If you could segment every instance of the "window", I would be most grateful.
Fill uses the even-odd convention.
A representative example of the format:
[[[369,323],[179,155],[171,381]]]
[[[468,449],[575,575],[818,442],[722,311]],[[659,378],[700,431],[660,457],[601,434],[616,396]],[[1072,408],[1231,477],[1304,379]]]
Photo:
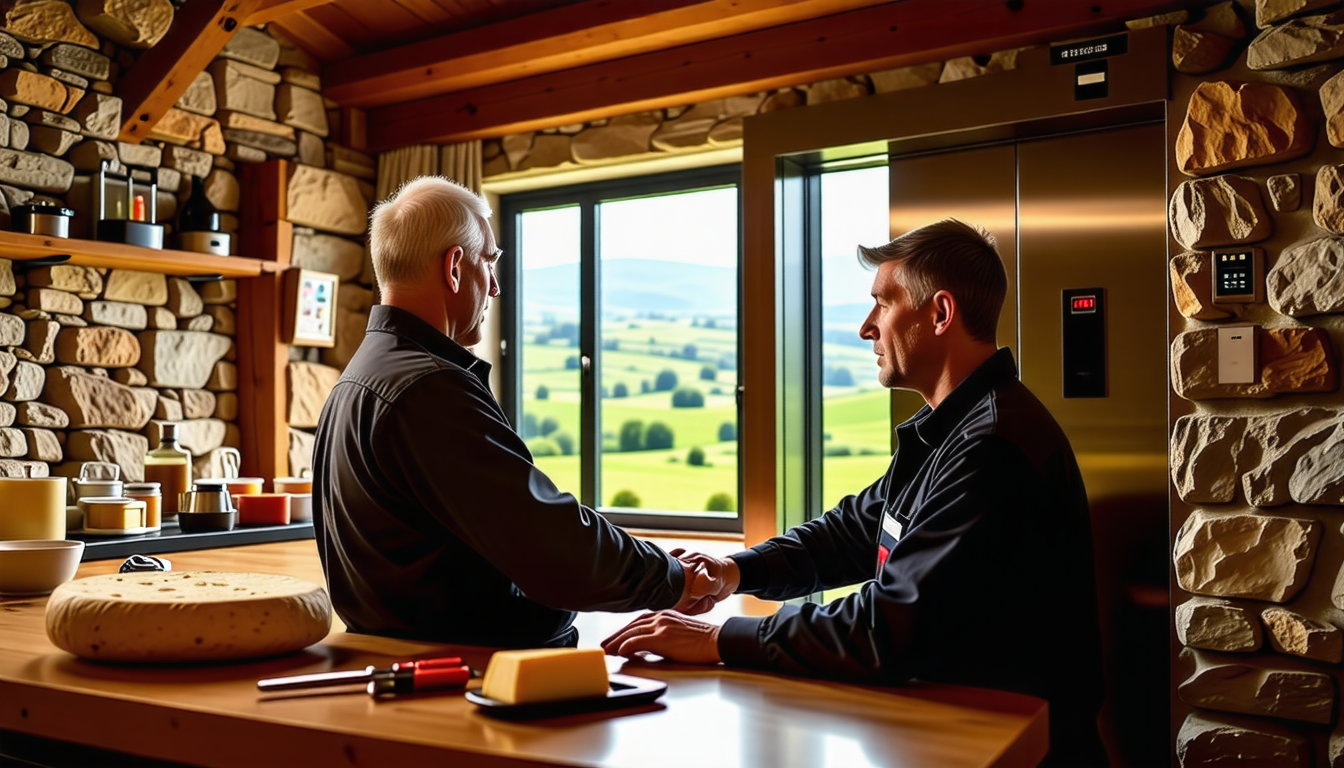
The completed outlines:
[[[517,257],[503,273],[505,406],[532,451],[536,464],[562,489],[628,525],[740,531],[738,454],[739,196],[737,167],[508,196],[502,202],[503,246]]]

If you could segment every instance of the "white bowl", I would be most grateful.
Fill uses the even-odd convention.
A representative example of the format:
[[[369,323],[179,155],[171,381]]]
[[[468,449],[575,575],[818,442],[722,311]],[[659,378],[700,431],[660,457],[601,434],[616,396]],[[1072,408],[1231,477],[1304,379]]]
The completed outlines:
[[[71,580],[77,571],[85,545],[83,541],[57,540],[11,540],[0,542],[0,595],[21,596],[32,596],[48,594],[57,586]]]

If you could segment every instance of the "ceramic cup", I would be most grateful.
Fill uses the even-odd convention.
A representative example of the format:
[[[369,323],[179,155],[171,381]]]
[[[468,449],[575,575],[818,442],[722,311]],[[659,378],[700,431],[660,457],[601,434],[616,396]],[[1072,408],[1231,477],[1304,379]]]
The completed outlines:
[[[291,522],[304,522],[312,520],[313,510],[312,493],[292,493],[290,496],[290,506]]]

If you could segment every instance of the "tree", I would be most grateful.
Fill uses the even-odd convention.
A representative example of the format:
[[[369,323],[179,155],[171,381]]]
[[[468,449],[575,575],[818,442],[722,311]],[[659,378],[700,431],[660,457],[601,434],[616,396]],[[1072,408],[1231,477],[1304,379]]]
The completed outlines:
[[[690,387],[683,387],[676,390],[672,395],[671,404],[673,408],[692,408],[704,406],[704,395],[700,390]]]
[[[549,436],[554,432],[558,430],[560,426],[558,420],[554,417],[548,416],[541,420],[539,427],[539,431],[542,436]]]
[[[697,446],[691,448],[687,455],[686,462],[689,466],[705,466],[705,454],[702,448]]]
[[[575,438],[569,433],[565,431],[557,431],[550,435],[550,439],[558,448],[562,455],[569,456],[574,454],[575,450]]]
[[[538,433],[538,419],[534,413],[525,413],[522,421],[521,436],[525,439],[534,436]]]
[[[641,499],[634,491],[627,489],[623,489],[616,492],[612,497],[611,502],[611,506],[616,507],[639,508],[641,504]]]
[[[618,441],[620,451],[639,451],[643,446],[644,423],[639,420],[628,420],[621,425]]]
[[[823,384],[831,386],[854,386],[854,382],[852,373],[848,367],[841,366],[833,367],[828,366],[824,369],[823,376]]]
[[[675,444],[674,431],[664,423],[655,421],[649,424],[644,433],[643,440],[644,449],[649,450],[672,449]]]
[[[678,378],[676,372],[670,369],[664,369],[657,374],[654,384],[654,391],[670,391],[676,388],[678,383]]]
[[[546,385],[542,384],[537,387],[535,395],[535,399],[540,400],[548,400],[549,396],[549,389]]]
[[[700,380],[715,381],[717,377],[717,371],[714,367],[706,365],[701,368],[700,375]]]
[[[623,382],[619,382],[614,385],[612,393],[613,398],[624,398],[629,395],[627,385]]]
[[[561,450],[556,443],[551,440],[544,438],[536,438],[527,442],[527,445],[533,457],[548,457],[561,455]]]
[[[713,511],[728,512],[735,511],[736,506],[733,497],[729,493],[723,492],[718,492],[710,496],[706,505],[706,511]]]
[[[689,343],[684,346],[681,355],[684,358],[690,360],[696,360],[698,353],[697,347],[693,344]]]
[[[733,441],[737,440],[737,431],[735,423],[731,422],[723,422],[720,426],[718,432],[718,438],[720,442]]]
[[[580,368],[580,360],[578,355],[571,355],[566,358],[564,366],[566,370],[576,370]]]
[[[641,380],[641,393],[646,394],[650,392],[652,388],[648,380]]]

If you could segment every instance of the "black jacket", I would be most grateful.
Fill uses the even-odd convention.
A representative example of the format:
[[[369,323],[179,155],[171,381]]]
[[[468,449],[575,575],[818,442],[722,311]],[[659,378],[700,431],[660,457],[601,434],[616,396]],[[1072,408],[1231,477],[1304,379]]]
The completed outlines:
[[[557,488],[536,466],[488,388],[489,366],[416,316],[392,306],[373,307],[366,337],[329,396],[319,422],[314,453],[314,523],[316,539],[334,607],[350,631],[494,647],[530,647],[573,642],[573,610],[629,611],[672,607],[682,594],[684,575],[679,563],[656,547],[635,539]]]
[[[826,605],[787,606],[771,617],[729,619],[719,635],[719,651],[726,664],[879,684],[918,679],[1012,690],[1047,699],[1051,712],[1051,764],[1077,766],[1105,763],[1096,726],[1103,690],[1089,511],[1083,484],[1068,440],[1046,408],[1018,380],[1010,351],[1002,349],[966,378],[934,411],[926,407],[897,429],[899,448],[885,476],[820,517],[734,557],[741,570],[741,591],[777,601],[862,582],[860,591]]]

